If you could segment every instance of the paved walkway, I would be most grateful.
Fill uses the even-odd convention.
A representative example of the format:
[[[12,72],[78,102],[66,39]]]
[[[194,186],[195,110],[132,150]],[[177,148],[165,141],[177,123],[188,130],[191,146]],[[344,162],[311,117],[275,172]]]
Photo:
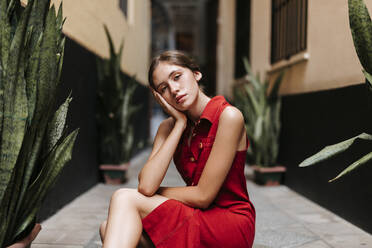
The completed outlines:
[[[337,248],[372,247],[372,236],[305,198],[292,191],[285,186],[273,187],[264,187],[258,186],[248,180],[247,185],[250,196],[257,210],[255,248],[274,248],[278,247],[295,248],[327,248],[332,247]],[[94,248],[101,247],[98,231],[99,224],[107,217],[107,212],[110,196],[119,187],[99,184],[80,196],[42,224],[43,228],[31,248]],[[141,153],[132,161],[129,176],[130,180],[122,187],[136,188],[137,184],[137,174],[149,154],[149,149]],[[163,185],[168,186],[184,185],[173,164],[171,165]]]

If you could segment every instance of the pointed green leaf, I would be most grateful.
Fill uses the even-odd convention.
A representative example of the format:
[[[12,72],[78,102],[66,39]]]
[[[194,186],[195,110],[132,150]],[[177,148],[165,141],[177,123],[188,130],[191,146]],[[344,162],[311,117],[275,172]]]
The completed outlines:
[[[0,0],[0,45],[1,51],[0,49],[1,61],[2,68],[5,72],[6,71],[8,58],[9,56],[10,45],[11,37],[11,29],[7,13],[7,0]]]
[[[367,7],[365,5],[363,0],[348,0],[349,12],[349,19],[350,27],[354,43],[355,48],[360,61],[363,67],[367,72],[372,74],[372,24]]]
[[[372,90],[372,75],[368,73],[368,72],[363,69],[362,70],[362,71],[366,79],[366,84],[367,84],[369,89]]]
[[[56,25],[57,23],[56,27],[58,31],[59,30],[62,31],[64,19],[63,16],[63,2],[61,2],[58,8],[58,12],[56,20]]]
[[[281,84],[282,83],[285,72],[286,71],[282,70],[279,75],[274,82],[273,87],[270,93],[269,98],[271,100],[273,100],[277,98],[278,96],[279,89]]]
[[[72,99],[70,95],[66,100],[59,108],[55,113],[53,118],[49,124],[48,125],[47,130],[46,141],[47,149],[46,154],[48,154],[54,147],[57,143],[61,137],[65,128],[66,119],[69,105]]]
[[[75,130],[60,143],[49,156],[43,165],[42,169],[40,173],[36,179],[32,184],[28,190],[24,204],[21,209],[23,214],[19,219],[17,231],[15,233],[15,237],[21,233],[25,228],[27,228],[35,217],[38,210],[46,195],[55,183],[61,171],[67,162],[71,160],[72,150],[79,130]]]
[[[249,85],[245,84],[244,83],[244,87],[246,94],[247,92],[248,98],[252,106],[255,113],[260,113],[261,111],[261,107],[260,109],[259,103],[256,98],[256,97],[253,93]]]
[[[30,124],[34,116],[34,115],[36,104],[37,88],[38,70],[40,54],[40,46],[42,38],[42,34],[41,33],[38,41],[39,42],[37,42],[34,50],[31,54],[31,56],[28,61],[28,65],[26,73],[26,89],[28,104],[28,110],[29,114],[28,119],[28,123]]]
[[[29,14],[26,10],[30,11],[31,10],[26,8],[15,34],[11,44],[9,62],[9,66],[3,87],[4,87],[4,111],[1,146],[0,163],[0,200],[1,202],[6,189],[21,147],[24,135],[26,121],[28,113],[27,107],[26,88],[25,81],[23,77],[24,71],[24,61],[21,59],[24,54],[23,49],[23,42],[25,34],[28,15]]]
[[[260,87],[259,83],[255,77],[254,78],[253,73],[250,65],[247,58],[244,57],[243,59],[243,63],[246,71],[248,75],[247,76],[249,77],[250,81],[253,85],[255,89],[259,89]]]
[[[15,9],[17,2],[19,5],[19,1],[15,0],[10,0],[8,4],[7,13],[8,16],[12,16],[11,15]]]
[[[122,56],[124,45],[124,41],[123,39],[120,45],[119,50],[117,57],[119,58],[119,62],[118,62],[120,66],[120,62],[122,61],[120,61]]]
[[[61,80],[62,70],[64,58],[64,53],[65,41],[65,37],[63,37],[61,41],[60,48],[61,46],[58,60],[57,64],[58,62],[58,69],[57,74],[56,83],[59,84]]]
[[[29,151],[28,168],[25,175],[25,181],[28,183],[33,173],[36,162],[39,158],[48,121],[52,112],[56,89],[56,84],[55,80],[57,75],[56,68],[57,68],[56,59],[56,36],[55,23],[56,19],[55,14],[55,10],[52,6],[47,12],[47,17],[41,43],[39,64],[37,76],[37,98],[34,114],[32,130],[35,136],[33,142],[32,150]]]
[[[332,182],[347,174],[370,161],[372,158],[372,152],[370,152],[349,166],[338,175],[334,178],[328,181],[331,182]]]
[[[41,118],[45,114],[44,110],[48,108],[54,100],[54,95],[56,84],[55,80],[57,76],[57,70],[56,55],[57,51],[56,36],[55,23],[56,19],[55,14],[55,10],[52,6],[48,12],[43,37],[41,44],[39,68],[38,89],[36,112],[37,119]]]
[[[113,41],[109,32],[108,28],[104,23],[104,28],[107,38],[109,42],[109,48],[110,54],[110,58],[116,58],[116,55]]]
[[[15,83],[20,86],[15,90],[22,94],[23,99],[19,106],[16,105],[11,107],[20,110],[22,109],[25,115],[21,122],[22,130],[22,137],[20,140],[20,147],[18,151],[17,157],[15,161],[13,172],[14,180],[8,183],[8,187],[12,188],[12,193],[9,204],[9,211],[7,216],[9,220],[13,220],[16,215],[16,211],[17,202],[19,201],[20,195],[22,191],[22,185],[23,177],[25,170],[25,164],[19,162],[22,155],[23,146],[24,138],[26,134],[26,123],[28,112],[26,94],[26,83],[24,77],[23,78],[24,73],[24,69],[25,57],[26,53],[22,51],[19,65],[19,74],[22,75],[17,77],[18,82]],[[7,231],[9,234],[13,229],[14,222],[10,222]],[[11,117],[17,117],[15,114]]]
[[[348,149],[355,141],[359,139],[366,140],[372,140],[372,135],[370,135],[366,133],[362,133],[362,134],[339,143],[333,145],[327,146],[317,153],[310,157],[304,160],[299,166],[300,167],[304,167],[312,165],[330,158]]]

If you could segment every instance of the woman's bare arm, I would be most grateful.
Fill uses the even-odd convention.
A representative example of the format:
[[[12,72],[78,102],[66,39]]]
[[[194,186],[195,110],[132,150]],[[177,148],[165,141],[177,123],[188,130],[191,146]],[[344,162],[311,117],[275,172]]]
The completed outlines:
[[[173,118],[168,118],[161,123],[154,141],[153,149],[147,161],[144,166],[141,170],[138,177],[139,182],[138,189],[139,192],[147,196],[151,196],[155,194],[159,187],[165,175],[170,163],[174,153],[185,127],[182,123],[173,121]]]
[[[214,144],[197,186],[160,188],[158,193],[169,198],[178,200],[190,206],[200,208],[207,208],[213,201],[216,197],[229,171],[239,145],[241,138],[245,131],[244,126],[244,120],[240,111],[234,107],[227,107],[222,113],[220,117],[219,124]]]
[[[154,141],[153,149],[147,161],[139,174],[138,179],[139,180],[138,191],[144,195],[151,196],[155,194],[159,187],[165,175],[183,132],[186,128],[187,120],[185,114],[177,110],[165,101],[165,100],[159,93],[152,89],[153,96],[160,105],[171,117],[161,123]]]

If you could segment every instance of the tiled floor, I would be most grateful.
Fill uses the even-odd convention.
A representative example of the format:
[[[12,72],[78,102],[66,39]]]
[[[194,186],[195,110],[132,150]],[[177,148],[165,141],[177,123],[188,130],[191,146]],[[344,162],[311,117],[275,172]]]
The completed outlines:
[[[256,225],[255,248],[281,247],[306,248],[327,248],[332,247],[337,248],[372,247],[372,236],[305,198],[292,191],[285,186],[273,187],[264,187],[258,186],[247,180],[248,190],[257,212]],[[120,187],[99,184],[76,199],[42,224],[43,228],[39,235],[33,244],[31,248],[55,248],[59,247],[72,248],[92,248],[101,247],[98,231],[99,224],[106,218],[109,201],[111,194]],[[131,163],[131,168],[129,172],[129,181],[121,187],[128,187],[135,188],[137,184],[137,175],[150,151],[146,150],[136,157]],[[172,164],[163,185],[182,186],[182,180]]]

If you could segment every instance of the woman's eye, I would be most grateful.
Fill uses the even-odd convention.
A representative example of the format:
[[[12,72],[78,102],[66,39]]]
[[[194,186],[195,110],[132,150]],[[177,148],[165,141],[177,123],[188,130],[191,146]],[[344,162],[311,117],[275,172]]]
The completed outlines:
[[[177,74],[174,78],[175,82],[176,81],[182,76],[179,74]]]
[[[161,93],[164,93],[166,88],[168,87],[166,86],[165,86],[160,89]]]

